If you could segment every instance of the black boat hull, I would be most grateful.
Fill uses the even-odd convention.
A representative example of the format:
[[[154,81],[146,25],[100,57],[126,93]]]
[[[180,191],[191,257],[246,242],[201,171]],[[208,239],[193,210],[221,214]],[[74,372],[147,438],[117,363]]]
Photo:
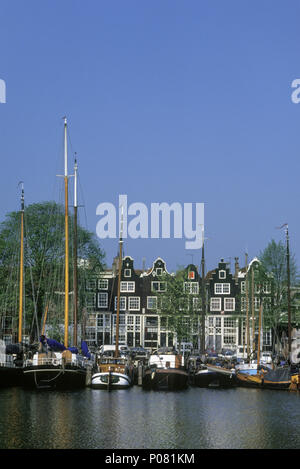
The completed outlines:
[[[23,368],[21,367],[13,367],[1,366],[0,369],[0,388],[12,387],[17,386],[21,386],[23,382]]]
[[[235,374],[224,374],[220,372],[208,370],[202,370],[204,371],[196,372],[192,380],[193,384],[198,387],[226,388],[231,387],[237,386],[237,382]]]
[[[64,367],[51,365],[41,365],[37,366],[31,366],[23,368],[23,384],[25,388],[36,389],[70,390],[84,388],[86,385],[86,369],[81,367],[67,366]]]
[[[177,369],[155,369],[157,370],[147,369],[143,377],[142,384],[143,389],[150,390],[182,390],[187,388],[188,384],[188,374],[185,370]]]
[[[202,371],[194,374],[192,381],[193,385],[199,387],[219,387],[219,381],[218,381],[216,373],[212,372],[206,372]]]

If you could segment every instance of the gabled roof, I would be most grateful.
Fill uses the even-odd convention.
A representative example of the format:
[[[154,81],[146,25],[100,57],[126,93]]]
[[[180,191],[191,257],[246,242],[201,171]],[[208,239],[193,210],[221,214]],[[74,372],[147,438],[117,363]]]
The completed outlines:
[[[163,268],[163,269],[167,274],[171,275],[173,275],[168,272],[166,267],[166,263],[162,258],[158,257],[153,263],[152,268],[150,268],[147,272],[143,272],[141,276],[146,276],[155,275],[154,268],[155,270],[158,266],[159,263],[159,268]]]
[[[248,268],[244,267],[240,269],[239,270],[238,277],[240,278],[244,278],[246,274],[246,269],[248,274],[254,262],[257,262],[261,264],[261,261],[256,257],[254,257],[250,262],[248,265]]]

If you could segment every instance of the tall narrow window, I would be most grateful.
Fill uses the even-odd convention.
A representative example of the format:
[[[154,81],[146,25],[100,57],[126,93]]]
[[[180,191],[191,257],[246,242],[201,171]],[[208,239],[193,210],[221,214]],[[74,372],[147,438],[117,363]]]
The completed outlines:
[[[107,308],[108,304],[108,293],[98,293],[98,307],[101,308]]]

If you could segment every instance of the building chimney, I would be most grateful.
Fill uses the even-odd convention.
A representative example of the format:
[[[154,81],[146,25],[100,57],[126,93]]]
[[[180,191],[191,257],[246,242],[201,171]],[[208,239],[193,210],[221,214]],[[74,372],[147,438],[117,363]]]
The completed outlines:
[[[235,278],[236,282],[238,281],[239,265],[239,258],[237,257],[235,257]]]

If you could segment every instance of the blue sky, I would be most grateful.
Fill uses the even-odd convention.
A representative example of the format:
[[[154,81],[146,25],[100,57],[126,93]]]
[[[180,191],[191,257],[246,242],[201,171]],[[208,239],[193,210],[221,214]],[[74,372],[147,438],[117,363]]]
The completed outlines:
[[[285,222],[289,223],[291,248],[300,266],[299,234],[300,230],[299,206],[300,106],[291,102],[291,82],[300,76],[300,1],[275,2],[270,0],[187,0],[146,0],[29,1],[1,0],[0,79],[6,80],[7,102],[0,105],[1,202],[0,219],[8,212],[19,208],[18,181],[25,181],[26,204],[58,198],[60,180],[55,176],[63,171],[63,115],[68,117],[70,137],[70,167],[75,150],[78,155],[81,192],[81,223],[95,233],[97,221],[96,208],[100,202],[110,202],[117,206],[119,194],[128,194],[128,203],[141,202],[150,207],[151,202],[205,203],[206,257],[208,269],[214,268],[221,257],[231,262],[237,256],[243,265],[245,249],[251,257],[260,253],[271,239],[284,240],[284,232],[274,229]],[[165,259],[170,270],[190,262],[200,263],[201,251],[185,249],[185,239],[127,239],[124,252],[134,258],[136,268],[141,268],[143,257],[149,267],[158,255]],[[101,240],[109,265],[118,248],[116,240]]]

